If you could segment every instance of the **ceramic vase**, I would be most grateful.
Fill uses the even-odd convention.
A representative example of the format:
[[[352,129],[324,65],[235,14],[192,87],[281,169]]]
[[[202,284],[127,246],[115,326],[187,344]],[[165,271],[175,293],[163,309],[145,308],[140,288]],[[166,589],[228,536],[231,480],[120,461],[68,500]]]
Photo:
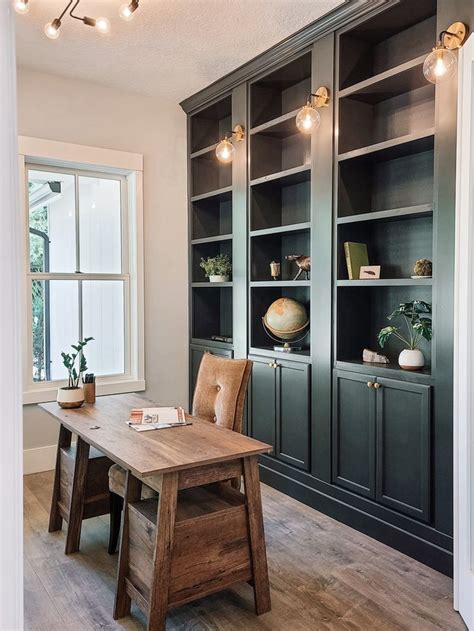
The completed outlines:
[[[57,401],[60,407],[67,409],[77,408],[81,406],[84,402],[84,391],[82,387],[72,388],[66,388],[58,388],[57,397]]]
[[[400,354],[398,360],[400,367],[405,370],[409,370],[413,371],[422,369],[425,363],[425,359],[423,353],[418,349],[404,349]]]

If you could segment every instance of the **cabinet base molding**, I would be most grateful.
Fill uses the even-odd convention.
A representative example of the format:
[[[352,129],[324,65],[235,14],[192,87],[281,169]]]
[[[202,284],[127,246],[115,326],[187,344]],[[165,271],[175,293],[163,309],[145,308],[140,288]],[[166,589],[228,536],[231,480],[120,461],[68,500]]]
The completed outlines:
[[[448,576],[453,577],[453,556],[452,552],[382,520],[323,492],[260,463],[260,478],[262,482],[327,515],[411,557]]]

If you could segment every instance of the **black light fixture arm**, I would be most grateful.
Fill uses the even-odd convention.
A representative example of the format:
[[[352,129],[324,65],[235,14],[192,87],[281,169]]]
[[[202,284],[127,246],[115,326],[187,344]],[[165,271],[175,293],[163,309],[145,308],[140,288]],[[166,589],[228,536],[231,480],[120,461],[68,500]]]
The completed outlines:
[[[96,20],[92,18],[86,16],[82,17],[78,16],[73,13],[79,4],[81,0],[76,0],[73,7],[71,9],[69,13],[69,15],[73,18],[81,21],[85,24],[91,26],[95,26]]]
[[[61,25],[61,21],[71,5],[73,4],[74,0],[69,0],[68,4],[66,6],[58,18],[56,18],[50,23],[53,25],[57,26],[58,29]]]

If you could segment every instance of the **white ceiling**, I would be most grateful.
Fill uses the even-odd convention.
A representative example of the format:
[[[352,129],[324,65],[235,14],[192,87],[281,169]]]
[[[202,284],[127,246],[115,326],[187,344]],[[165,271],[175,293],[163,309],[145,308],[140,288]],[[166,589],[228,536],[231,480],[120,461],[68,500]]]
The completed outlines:
[[[125,22],[118,17],[118,9],[125,0],[82,0],[78,8],[79,15],[108,17],[112,25],[111,33],[105,36],[65,15],[60,38],[52,42],[43,35],[44,25],[58,15],[67,4],[66,0],[30,0],[30,12],[17,18],[17,51],[19,65],[50,73],[93,81],[112,87],[178,101],[194,93],[341,4],[343,0],[140,0],[140,5],[132,22]]]

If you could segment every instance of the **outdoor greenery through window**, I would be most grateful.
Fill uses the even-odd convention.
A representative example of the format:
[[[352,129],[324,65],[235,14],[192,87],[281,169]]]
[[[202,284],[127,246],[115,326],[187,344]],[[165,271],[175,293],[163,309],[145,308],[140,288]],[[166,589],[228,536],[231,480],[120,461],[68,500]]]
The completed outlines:
[[[62,380],[66,377],[61,359],[61,351],[68,351],[70,346],[86,336],[95,338],[88,347],[87,357],[90,371],[99,376],[124,374],[127,370],[128,311],[129,281],[127,238],[126,178],[117,175],[35,166],[27,167],[27,186],[29,221],[29,271],[28,275],[31,322],[30,330],[31,372],[33,382]]]

